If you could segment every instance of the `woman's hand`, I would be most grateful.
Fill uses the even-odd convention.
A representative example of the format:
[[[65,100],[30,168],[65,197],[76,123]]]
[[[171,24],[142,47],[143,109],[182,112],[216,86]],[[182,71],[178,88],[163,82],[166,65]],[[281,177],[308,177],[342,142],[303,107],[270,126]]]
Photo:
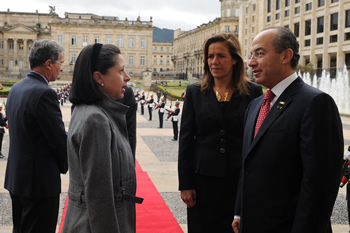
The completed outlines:
[[[191,207],[195,206],[196,202],[196,193],[195,189],[190,189],[192,190],[181,190],[181,198],[183,202],[187,205],[187,208],[191,208]]]
[[[240,225],[240,219],[234,219],[232,223],[232,226],[235,233],[239,233]]]

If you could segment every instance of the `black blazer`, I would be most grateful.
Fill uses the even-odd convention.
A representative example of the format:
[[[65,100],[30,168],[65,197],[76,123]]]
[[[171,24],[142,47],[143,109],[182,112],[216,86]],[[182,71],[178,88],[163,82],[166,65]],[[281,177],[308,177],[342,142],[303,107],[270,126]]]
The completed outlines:
[[[241,165],[241,156],[243,132],[243,124],[244,114],[247,107],[251,100],[261,95],[262,91],[261,87],[255,84],[249,83],[250,96],[246,96],[232,97],[227,107],[224,115],[223,115],[216,97],[213,90],[206,93],[202,92],[199,84],[192,84],[187,87],[182,114],[179,144],[178,169],[179,181],[179,190],[194,189],[194,174],[219,177],[236,176],[238,181],[239,172]],[[227,119],[225,124],[224,116]]]
[[[241,215],[241,232],[246,233],[252,232],[271,233],[331,233],[330,218],[339,187],[341,176],[341,170],[344,145],[343,140],[342,125],[336,104],[330,96],[304,83],[301,79],[297,78],[281,95],[271,109],[257,134],[255,139],[253,139],[255,124],[263,98],[263,96],[254,100],[247,109],[244,132],[242,169],[235,213]]]
[[[24,197],[49,197],[59,195],[61,191],[61,184],[60,173],[66,173],[68,169],[67,158],[67,137],[56,92],[51,88],[47,84],[40,75],[34,72],[30,72],[27,77],[13,86],[10,91],[6,105],[9,129],[10,142],[8,159],[5,178],[5,188],[12,194]]]

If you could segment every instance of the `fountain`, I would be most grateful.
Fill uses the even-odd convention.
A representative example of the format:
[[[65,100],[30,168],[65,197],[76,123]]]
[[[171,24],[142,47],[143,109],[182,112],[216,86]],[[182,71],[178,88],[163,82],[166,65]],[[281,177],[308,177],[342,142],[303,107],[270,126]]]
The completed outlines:
[[[343,70],[338,72],[336,78],[331,78],[329,72],[323,71],[321,77],[317,77],[315,74],[312,80],[309,73],[303,73],[303,76],[299,71],[299,76],[302,77],[303,81],[308,84],[325,92],[329,94],[334,99],[341,114],[350,115],[350,99],[349,78],[347,68],[348,67],[344,66]]]

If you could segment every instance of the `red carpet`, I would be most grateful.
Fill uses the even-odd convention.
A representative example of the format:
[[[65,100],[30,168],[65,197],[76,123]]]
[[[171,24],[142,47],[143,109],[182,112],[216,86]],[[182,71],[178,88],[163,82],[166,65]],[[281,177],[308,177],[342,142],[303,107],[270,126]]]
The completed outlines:
[[[137,191],[137,196],[145,198],[142,204],[136,204],[136,233],[184,233],[174,217],[163,199],[150,179],[147,173],[143,171],[137,161],[136,162]],[[68,201],[68,195],[63,212],[60,226],[59,233],[61,233],[62,228],[65,217],[66,209]]]

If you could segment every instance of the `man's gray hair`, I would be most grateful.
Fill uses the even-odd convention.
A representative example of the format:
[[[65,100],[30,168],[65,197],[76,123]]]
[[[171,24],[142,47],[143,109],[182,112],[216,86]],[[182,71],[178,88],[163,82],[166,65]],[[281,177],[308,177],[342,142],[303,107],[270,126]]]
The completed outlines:
[[[60,44],[55,41],[51,40],[39,40],[35,41],[30,51],[29,58],[30,65],[31,69],[33,69],[37,67],[43,66],[45,62],[49,59],[54,63],[59,59],[59,57],[60,53],[64,52],[64,48]]]

